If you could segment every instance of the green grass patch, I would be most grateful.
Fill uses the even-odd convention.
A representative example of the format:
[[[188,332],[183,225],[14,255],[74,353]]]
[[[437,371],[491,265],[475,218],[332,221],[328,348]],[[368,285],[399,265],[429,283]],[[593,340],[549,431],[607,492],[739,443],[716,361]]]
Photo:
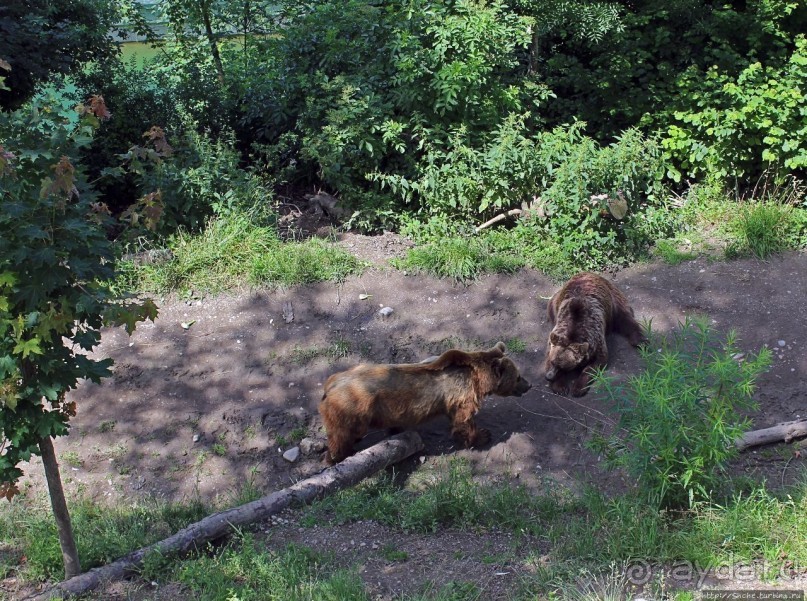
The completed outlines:
[[[653,253],[664,262],[670,265],[678,265],[682,263],[696,258],[698,254],[681,245],[679,241],[673,240],[659,240],[656,245]]]
[[[351,351],[351,344],[348,339],[338,338],[325,347],[310,347],[304,348],[300,347],[296,347],[291,351],[290,361],[295,364],[300,365],[305,365],[318,358],[323,357],[327,358],[331,362],[347,357]]]
[[[409,476],[404,487],[390,475],[380,475],[305,508],[300,522],[305,526],[374,520],[404,532],[434,533],[448,527],[472,530],[483,539],[487,530],[514,532],[514,543],[526,534],[546,542],[549,561],[524,581],[525,599],[559,590],[578,579],[583,569],[598,575],[638,560],[662,564],[687,561],[704,568],[764,560],[770,568],[767,577],[775,577],[786,560],[798,566],[807,564],[807,476],[795,487],[775,493],[758,484],[717,502],[699,504],[686,511],[657,511],[631,492],[612,499],[591,488],[576,496],[551,481],[538,490],[503,482],[487,483],[474,479],[469,463],[455,459],[422,468]],[[199,599],[367,599],[367,594],[356,571],[336,568],[333,558],[296,545],[275,551],[256,544],[250,534],[237,534],[227,545],[181,560],[152,553],[145,560],[142,572],[145,579],[181,583]],[[167,536],[215,509],[196,503],[186,506],[150,503],[114,508],[99,507],[85,500],[70,504],[83,568],[88,569]],[[62,576],[61,552],[48,506],[17,498],[0,512],[0,576],[15,573],[24,582]],[[473,598],[474,583],[455,583],[443,588],[428,587],[410,599]],[[389,543],[378,554],[389,562],[408,561],[408,554]],[[248,501],[257,493],[249,489],[241,501]]]
[[[795,214],[799,210],[790,205],[781,203],[774,199],[739,204],[737,213],[730,223],[730,229],[736,238],[726,249],[727,258],[742,256],[754,256],[760,259],[766,259],[773,255],[798,246],[803,216]]]
[[[291,545],[279,552],[258,548],[250,534],[243,534],[235,538],[221,551],[213,555],[203,555],[179,562],[168,576],[179,581],[194,593],[194,597],[201,601],[222,599],[244,601],[299,601],[315,599],[326,601],[364,601],[369,599],[360,577],[354,571],[335,569],[329,557],[301,546]]]
[[[84,570],[113,561],[131,551],[165,538],[185,526],[206,516],[211,510],[199,502],[176,504],[153,501],[138,502],[134,504],[109,507],[96,504],[87,499],[81,499],[68,504],[81,563]],[[8,551],[0,554],[0,569],[0,574],[4,575],[18,569],[18,576],[26,580],[59,579],[65,574],[56,528],[49,505],[45,503],[36,504],[19,497],[4,505],[0,518],[0,540],[5,542]],[[27,559],[20,566],[14,562],[23,556]]]
[[[274,286],[289,286],[327,280],[340,282],[350,275],[360,273],[364,266],[357,258],[334,244],[318,239],[311,239],[304,242],[278,244],[271,252],[254,257],[251,264],[250,279],[253,283]]]
[[[539,494],[524,487],[505,484],[480,484],[473,479],[469,465],[465,461],[454,460],[431,472],[415,472],[404,487],[397,486],[390,476],[379,476],[316,503],[306,510],[302,519],[303,525],[330,523],[338,524],[370,519],[408,532],[434,532],[446,527],[473,529],[495,528],[539,537],[550,542],[553,562],[571,562],[598,567],[638,559],[660,562],[697,561],[704,565],[767,559],[774,565],[776,558],[783,554],[791,561],[802,564],[807,561],[807,481],[791,490],[775,494],[761,485],[749,492],[728,497],[719,504],[700,504],[685,513],[653,510],[639,496],[628,494],[611,499],[592,489],[578,497],[550,483]]]
[[[334,244],[320,239],[312,239],[304,242],[284,243],[279,240],[273,227],[260,225],[247,214],[234,212],[226,217],[212,220],[201,233],[191,234],[181,230],[167,241],[173,257],[165,263],[140,265],[130,261],[121,261],[118,287],[123,290],[135,290],[152,293],[165,293],[190,290],[215,293],[249,283],[268,287],[281,287],[327,280],[344,280],[348,275],[360,273],[364,266],[359,260]]]
[[[401,597],[401,601],[475,601],[483,598],[483,592],[478,585],[472,582],[450,581],[442,586],[438,587],[431,583],[427,583],[419,593],[412,595],[405,595]]]
[[[499,251],[483,238],[449,237],[438,242],[432,242],[410,249],[404,258],[393,260],[391,264],[400,269],[417,271],[443,278],[449,278],[459,282],[468,282],[488,273],[513,273],[525,265],[524,260],[514,255]]]
[[[774,185],[764,179],[743,197],[726,190],[721,180],[712,178],[691,188],[688,194],[682,198],[677,213],[676,235],[672,238],[657,240],[653,254],[669,264],[676,264],[699,255],[731,258],[754,256],[763,259],[784,250],[807,247],[807,213],[804,188],[793,181],[788,185]]]
[[[388,544],[383,547],[380,552],[381,556],[388,561],[393,562],[402,562],[408,560],[409,555],[406,551],[398,550],[395,546]]]

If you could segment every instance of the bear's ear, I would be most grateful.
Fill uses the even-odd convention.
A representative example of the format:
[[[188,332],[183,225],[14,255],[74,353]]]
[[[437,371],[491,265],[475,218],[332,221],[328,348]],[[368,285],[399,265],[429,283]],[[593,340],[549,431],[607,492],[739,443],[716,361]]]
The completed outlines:
[[[581,355],[586,355],[589,349],[589,345],[588,341],[583,343],[579,343],[577,346],[577,352]]]
[[[487,351],[481,352],[481,357],[485,360],[490,360],[499,358],[503,357],[505,352],[506,348],[505,344],[501,342],[497,342],[492,348]]]
[[[552,345],[558,345],[559,341],[559,337],[557,333],[554,331],[552,331],[549,336],[549,340]]]
[[[491,366],[492,366],[492,370],[497,380],[500,380],[504,372],[504,367],[503,365],[504,359],[500,358],[492,361]]]

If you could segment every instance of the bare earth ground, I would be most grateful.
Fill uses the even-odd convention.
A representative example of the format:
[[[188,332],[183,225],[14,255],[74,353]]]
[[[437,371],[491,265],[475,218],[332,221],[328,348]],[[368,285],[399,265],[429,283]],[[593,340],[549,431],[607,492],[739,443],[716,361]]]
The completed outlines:
[[[82,491],[98,500],[153,496],[179,500],[199,495],[206,500],[227,499],[250,478],[266,494],[322,470],[320,454],[311,452],[291,464],[281,457],[300,435],[323,439],[317,407],[327,375],[360,362],[414,362],[456,345],[480,349],[497,340],[520,339],[527,349],[512,356],[534,388],[520,399],[489,398],[477,419],[494,434],[491,446],[478,450],[457,450],[449,436],[448,422],[441,419],[420,428],[427,449],[401,466],[405,471],[448,455],[468,457],[480,478],[515,478],[532,487],[556,482],[577,491],[587,482],[610,491],[625,486],[618,476],[606,473],[584,443],[609,408],[592,395],[572,400],[549,393],[541,365],[549,329],[545,316],[546,300],[559,286],[539,273],[528,269],[511,276],[487,276],[467,287],[420,275],[405,274],[386,265],[389,258],[402,255],[409,243],[393,234],[374,237],[344,235],[339,243],[374,267],[342,284],[325,283],[278,291],[252,290],[210,298],[162,299],[158,321],[140,326],[130,339],[122,329],[107,330],[97,354],[115,359],[114,376],[101,385],[83,385],[70,396],[79,406],[70,435],[56,441],[68,492]],[[760,411],[752,417],[757,428],[807,416],[807,255],[795,253],[767,261],[710,262],[703,258],[676,266],[644,263],[619,272],[613,278],[629,298],[639,318],[651,319],[655,330],[668,331],[689,314],[706,314],[718,330],[737,329],[742,350],[755,351],[765,344],[774,350],[774,365],[759,383]],[[541,541],[523,540],[508,561],[499,561],[512,546],[509,534],[478,535],[452,531],[426,536],[391,533],[377,523],[301,529],[291,520],[266,525],[266,544],[281,548],[292,539],[317,549],[335,551],[349,566],[357,563],[370,591],[382,599],[423,590],[424,583],[471,580],[481,588],[483,600],[503,598],[517,590],[519,576],[536,568],[511,558],[544,554]],[[746,454],[735,468],[777,487],[805,474],[805,459],[775,447]],[[620,337],[609,338],[610,371],[623,376],[639,370],[638,354]],[[174,586],[159,592],[146,584],[139,598],[191,598]],[[378,550],[391,540],[411,558],[404,562],[386,561]],[[39,462],[24,467],[31,490],[40,490],[43,479]],[[144,583],[111,586],[103,598],[125,597]],[[778,584],[785,588],[807,588],[804,574]],[[362,442],[366,446],[383,437],[376,432]],[[394,309],[388,318],[378,314],[381,306]]]

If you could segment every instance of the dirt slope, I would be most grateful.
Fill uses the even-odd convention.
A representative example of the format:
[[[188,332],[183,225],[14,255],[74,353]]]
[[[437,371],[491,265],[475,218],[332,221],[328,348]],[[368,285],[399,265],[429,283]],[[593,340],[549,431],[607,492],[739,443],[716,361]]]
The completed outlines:
[[[341,243],[361,257],[374,262],[374,267],[340,285],[324,283],[281,291],[252,290],[211,298],[161,300],[159,320],[139,327],[130,339],[122,329],[107,330],[97,354],[115,359],[114,377],[99,385],[84,384],[70,396],[79,406],[70,435],[56,441],[68,490],[79,488],[96,498],[156,495],[179,500],[198,494],[207,499],[226,497],[250,478],[261,490],[271,491],[322,469],[319,454],[311,453],[290,464],[280,455],[302,436],[322,438],[317,406],[326,376],[361,361],[386,362],[416,361],[455,345],[479,348],[497,340],[519,339],[527,349],[512,356],[534,388],[521,399],[489,399],[477,419],[494,434],[491,447],[479,450],[457,450],[449,436],[448,422],[440,419],[419,429],[427,445],[423,456],[411,459],[410,467],[448,453],[468,457],[482,476],[515,477],[529,484],[549,477],[575,489],[588,481],[605,489],[624,486],[617,477],[603,472],[596,457],[583,446],[589,431],[610,409],[592,395],[572,400],[549,393],[541,367],[549,327],[545,318],[546,301],[558,284],[529,269],[510,276],[489,276],[466,287],[420,275],[408,275],[386,266],[386,260],[405,251],[406,242],[390,234],[377,237],[346,236]],[[807,307],[807,255],[794,253],[768,261],[748,260],[720,263],[701,259],[674,266],[647,264],[620,271],[613,279],[627,294],[639,318],[651,319],[655,330],[667,331],[688,314],[707,314],[718,330],[737,329],[743,350],[755,351],[766,344],[776,352],[773,367],[759,382],[760,411],[752,417],[757,428],[807,416]],[[736,468],[773,483],[788,482],[804,471],[804,459],[777,452],[757,452],[746,455]],[[640,368],[636,352],[620,337],[608,339],[612,358],[609,369],[618,374],[629,374]],[[38,462],[24,468],[34,489],[42,485],[41,469]],[[394,309],[388,318],[378,314],[381,306]],[[362,444],[371,444],[383,434],[371,434]]]

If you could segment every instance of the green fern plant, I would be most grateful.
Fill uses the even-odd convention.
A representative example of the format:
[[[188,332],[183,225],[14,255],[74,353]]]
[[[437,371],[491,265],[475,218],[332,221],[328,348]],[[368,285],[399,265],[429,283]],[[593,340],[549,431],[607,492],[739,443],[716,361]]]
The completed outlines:
[[[729,460],[737,454],[735,441],[751,424],[745,413],[757,407],[753,397],[757,379],[770,365],[772,352],[764,346],[757,354],[739,352],[736,335],[732,330],[722,340],[711,330],[705,318],[689,318],[666,338],[651,334],[650,341],[641,351],[645,369],[622,384],[602,370],[594,378],[595,386],[617,405],[620,417],[617,431],[608,437],[596,436],[592,443],[594,449],[604,454],[610,467],[624,467],[637,481],[639,495],[654,506],[665,507],[691,506],[698,501],[709,499],[720,483],[720,475]]]

